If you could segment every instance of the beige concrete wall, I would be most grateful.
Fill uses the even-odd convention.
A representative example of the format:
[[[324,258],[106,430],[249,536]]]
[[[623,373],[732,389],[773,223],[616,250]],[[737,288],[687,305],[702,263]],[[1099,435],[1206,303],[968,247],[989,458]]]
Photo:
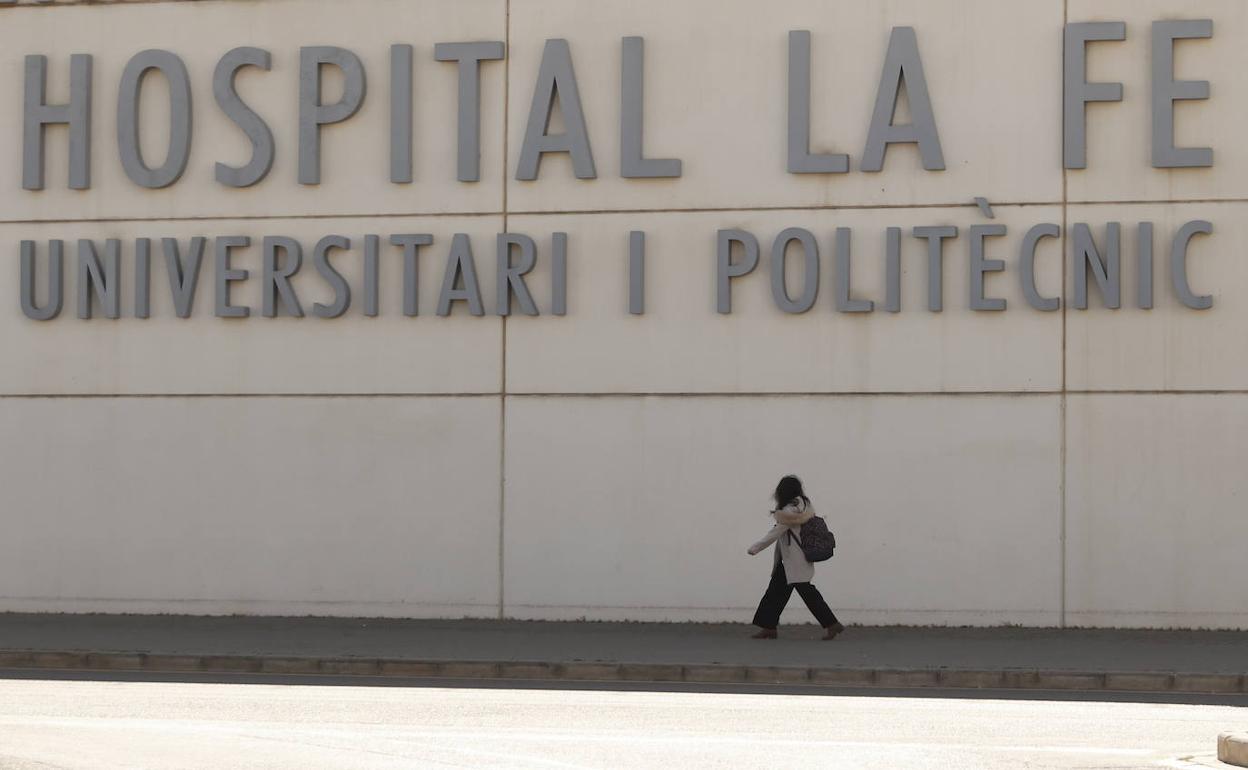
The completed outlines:
[[[4,469],[6,529],[17,534],[0,540],[0,579],[4,610],[439,616],[494,615],[498,603],[497,514],[499,471],[498,401],[490,398],[189,398],[185,397],[99,398],[0,398],[0,461]]]
[[[588,2],[569,0],[164,0],[113,3],[0,4],[0,223],[0,492],[0,611],[94,611],[747,621],[766,581],[770,558],[744,552],[766,529],[768,493],[781,473],[799,472],[842,545],[815,578],[845,622],[1248,628],[1248,591],[1242,580],[1244,427],[1248,420],[1247,275],[1242,258],[1248,165],[1239,132],[1248,97],[1236,75],[1248,14],[1236,0],[1002,0]],[[142,190],[125,177],[116,152],[116,81],[132,54],[153,46],[178,52],[194,86],[194,146],[185,178],[166,190]],[[93,190],[66,190],[65,130],[50,129],[46,191],[20,190],[22,66],[28,52],[49,56],[49,98],[65,99],[69,53],[95,55]],[[915,26],[948,169],[925,172],[913,147],[890,148],[882,173],[859,171],[890,27]],[[234,292],[252,318],[213,318],[212,253],[206,255],[193,317],[174,318],[161,259],[154,258],[152,319],[132,317],[134,238],[250,235],[234,261],[253,275]],[[546,157],[536,182],[514,178],[544,40],[569,39],[599,178],[576,180],[566,157]],[[1178,143],[1215,148],[1214,169],[1157,170],[1149,166],[1149,26],[1155,18],[1214,18],[1214,39],[1177,45],[1176,77],[1212,80],[1213,100],[1176,106]],[[368,70],[368,94],[358,116],[324,130],[322,185],[296,184],[299,45],[342,45],[358,53]],[[1123,225],[1123,308],[1071,309],[1070,238],[1042,242],[1035,264],[1039,292],[1065,298],[1062,311],[1041,313],[1025,303],[1018,246],[1031,224],[1090,222],[1099,240],[1108,220]],[[282,234],[302,241],[306,263],[294,283],[306,310],[330,294],[311,266],[311,245],[328,233],[350,237],[355,248],[334,258],[353,286],[353,307],[340,319],[259,318],[259,238]],[[211,72],[222,53],[242,44],[271,50],[273,71],[241,74],[238,87],[274,129],[278,156],[267,180],[243,191],[214,183],[213,163],[243,161],[248,143],[212,101]],[[1123,19],[1129,39],[1089,46],[1089,79],[1124,82],[1124,102],[1088,106],[1088,169],[1062,171],[1062,24]],[[455,182],[456,67],[432,60],[435,42],[507,40],[508,58],[481,68],[481,182]],[[850,153],[848,175],[796,175],[785,172],[787,31],[812,31],[812,151]],[[619,178],[620,37],[645,37],[646,155],[683,159],[681,179]],[[773,305],[769,283],[771,241],[787,226],[810,229],[821,251],[820,295],[809,313],[787,316]],[[122,319],[76,319],[75,239],[123,240]],[[66,309],[52,322],[29,321],[18,304],[18,241],[66,241]],[[854,296],[883,301],[885,228],[903,227],[901,313],[839,314],[833,307],[833,232],[852,227]],[[388,182],[389,45],[411,43],[415,54],[415,183]],[[529,282],[543,316],[495,316],[494,235],[507,229],[534,236],[540,256]],[[401,315],[400,250],[382,245],[380,317],[362,315],[362,238],[428,232],[419,267],[420,316]],[[453,234],[471,237],[487,316],[432,313]],[[990,222],[971,201],[985,195],[1009,233],[986,247],[1007,269],[986,276],[986,294],[1008,301],[1004,313],[968,310],[969,227]],[[763,249],[757,270],[733,282],[733,314],[715,313],[715,232],[724,227],[752,231]],[[1169,239],[1184,221],[1210,219],[1215,233],[1193,240],[1188,262],[1193,290],[1215,297],[1212,310],[1184,308],[1168,284]],[[957,225],[961,237],[945,246],[944,312],[927,311],[925,245],[908,233],[920,225]],[[1135,307],[1136,223],[1155,223],[1155,308]],[[628,314],[628,231],[647,232],[646,315]],[[551,317],[551,232],[568,233],[568,316]],[[143,102],[145,152],[160,158],[166,100],[157,86]],[[796,599],[785,622],[810,619]]]
[[[1248,405],[1245,394],[1103,394],[1071,395],[1068,404],[1068,531],[1068,621],[1079,625],[1128,626],[1244,627],[1248,625],[1248,590],[1238,576],[1248,524],[1245,514],[1245,478],[1238,468],[1248,448]]]
[[[607,397],[512,397],[508,399],[505,558],[507,608],[519,617],[655,618],[712,620],[749,619],[749,605],[759,597],[772,565],[772,551],[751,559],[744,548],[768,531],[767,494],[781,474],[794,471],[808,481],[810,497],[838,536],[838,555],[816,571],[831,604],[854,622],[1058,624],[1060,617],[1060,521],[1051,513],[1060,506],[1058,398],[996,395],[953,398],[932,396]],[[788,618],[810,620],[796,599]]]

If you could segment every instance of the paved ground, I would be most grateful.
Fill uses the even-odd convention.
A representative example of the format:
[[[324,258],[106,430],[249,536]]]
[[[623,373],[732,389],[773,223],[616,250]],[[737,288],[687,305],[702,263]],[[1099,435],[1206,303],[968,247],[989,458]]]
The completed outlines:
[[[364,770],[422,767],[599,768],[707,767],[912,768],[1195,768],[1217,766],[1212,758],[1218,732],[1245,721],[1245,710],[1228,706],[918,697],[596,690],[483,688],[437,686],[350,686],[18,679],[0,679],[0,769],[13,770],[144,768],[357,768]]]
[[[0,650],[72,650],[166,654],[356,657],[424,660],[589,662],[923,669],[929,668],[1022,669],[1073,671],[1248,673],[1248,632],[852,627],[831,643],[816,641],[819,630],[811,626],[782,628],[779,641],[751,641],[748,625],[462,621],[425,621],[380,619],[224,617],[0,613]]]

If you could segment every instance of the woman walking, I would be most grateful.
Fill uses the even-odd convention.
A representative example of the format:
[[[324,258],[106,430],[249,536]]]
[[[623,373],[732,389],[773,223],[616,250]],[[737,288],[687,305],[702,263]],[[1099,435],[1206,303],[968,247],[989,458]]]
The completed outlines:
[[[756,555],[774,543],[776,547],[770,583],[758,606],[752,623],[761,629],[752,637],[758,639],[776,639],[780,616],[795,588],[815,618],[825,630],[824,640],[832,640],[845,629],[811,581],[814,573],[814,566],[805,556],[800,545],[800,526],[814,517],[814,511],[798,477],[789,475],[782,478],[776,488],[774,495],[776,510],[770,511],[776,523],[766,535],[747,550],[750,555]]]

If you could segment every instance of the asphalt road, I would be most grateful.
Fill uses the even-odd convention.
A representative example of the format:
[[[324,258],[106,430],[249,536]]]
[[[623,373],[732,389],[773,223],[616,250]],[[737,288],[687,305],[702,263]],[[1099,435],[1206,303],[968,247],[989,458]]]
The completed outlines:
[[[479,687],[413,682],[414,687],[331,684],[260,683],[45,679],[28,676],[0,679],[0,767],[5,770],[177,768],[368,768],[474,767],[551,768],[781,767],[788,768],[1195,768],[1211,766],[1217,732],[1248,726],[1248,710],[1236,706],[1155,702],[1023,699],[1016,697],[932,697],[932,693],[819,695],[797,689],[791,692],[718,692]]]

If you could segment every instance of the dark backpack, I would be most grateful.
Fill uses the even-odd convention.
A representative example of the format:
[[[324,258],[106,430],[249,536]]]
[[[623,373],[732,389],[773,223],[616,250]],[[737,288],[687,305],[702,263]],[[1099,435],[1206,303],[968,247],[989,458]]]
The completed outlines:
[[[806,558],[810,562],[820,562],[832,558],[836,543],[835,537],[828,528],[824,519],[816,515],[801,525],[798,544]],[[791,529],[789,535],[793,535]]]

